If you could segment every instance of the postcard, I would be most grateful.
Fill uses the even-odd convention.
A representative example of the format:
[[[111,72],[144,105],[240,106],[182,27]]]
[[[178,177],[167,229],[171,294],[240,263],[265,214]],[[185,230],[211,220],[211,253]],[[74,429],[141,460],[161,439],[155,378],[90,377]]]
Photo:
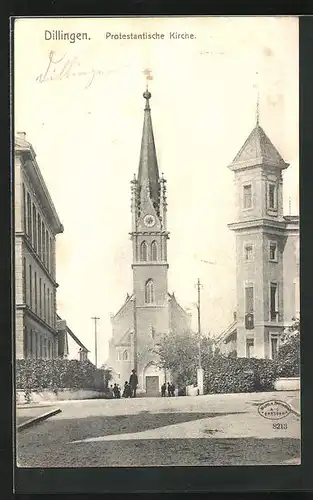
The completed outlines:
[[[13,75],[14,122],[13,145],[15,260],[15,329],[12,334],[15,350],[16,463],[18,468],[101,468],[301,465],[299,245],[299,104],[298,17],[202,17],[18,18],[14,20]]]

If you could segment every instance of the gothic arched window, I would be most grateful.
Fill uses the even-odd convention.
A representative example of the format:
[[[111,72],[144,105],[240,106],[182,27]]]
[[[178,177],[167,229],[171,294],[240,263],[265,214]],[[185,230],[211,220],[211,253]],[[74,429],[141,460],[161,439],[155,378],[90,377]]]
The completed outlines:
[[[140,246],[140,260],[143,261],[147,261],[147,245],[146,241],[143,241]]]
[[[128,360],[128,352],[126,349],[123,353],[123,360],[126,361]]]
[[[151,245],[151,260],[153,261],[157,261],[158,259],[158,249],[157,242],[155,241],[153,241]]]
[[[154,301],[154,283],[152,279],[150,279],[146,282],[145,287],[145,303],[153,303]]]

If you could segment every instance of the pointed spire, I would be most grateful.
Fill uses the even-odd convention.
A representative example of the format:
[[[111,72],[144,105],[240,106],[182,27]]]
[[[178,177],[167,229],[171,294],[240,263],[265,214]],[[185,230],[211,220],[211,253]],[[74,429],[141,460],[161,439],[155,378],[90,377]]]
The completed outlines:
[[[256,126],[259,126],[259,110],[260,98],[259,83],[258,70],[256,73],[256,82],[254,86],[254,89],[255,87],[257,91],[256,108]]]
[[[148,84],[143,96],[146,101],[144,111],[144,120],[142,136],[138,175],[137,180],[140,188],[143,193],[145,189],[149,191],[150,197],[154,204],[159,204],[159,174],[154,137],[151,116],[150,102],[151,94],[148,89]]]
[[[251,167],[261,165],[265,166],[276,167],[282,170],[288,167],[290,165],[284,161],[282,157],[263,130],[261,126],[257,124],[250,134],[242,147],[237,154],[233,161],[228,167],[234,170]]]

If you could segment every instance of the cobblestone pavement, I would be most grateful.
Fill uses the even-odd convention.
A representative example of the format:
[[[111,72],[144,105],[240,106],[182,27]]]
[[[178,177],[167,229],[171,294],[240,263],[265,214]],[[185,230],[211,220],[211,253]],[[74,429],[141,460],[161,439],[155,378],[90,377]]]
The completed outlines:
[[[299,393],[295,392],[210,395],[195,397],[163,398],[142,398],[134,399],[73,401],[57,403],[63,412],[18,434],[18,464],[23,467],[66,467],[188,465],[196,466],[207,465],[300,464],[300,418],[293,413],[278,421],[269,420],[260,416],[257,410],[260,403],[273,399],[285,401],[291,404],[297,411],[300,407]],[[284,424],[280,429],[272,425],[278,422]]]

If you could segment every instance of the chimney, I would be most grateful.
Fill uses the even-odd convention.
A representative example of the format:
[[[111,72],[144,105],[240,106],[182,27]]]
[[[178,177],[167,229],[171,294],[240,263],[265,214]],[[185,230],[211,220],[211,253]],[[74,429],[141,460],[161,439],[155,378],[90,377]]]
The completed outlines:
[[[21,139],[26,140],[26,132],[18,132],[16,133]]]

